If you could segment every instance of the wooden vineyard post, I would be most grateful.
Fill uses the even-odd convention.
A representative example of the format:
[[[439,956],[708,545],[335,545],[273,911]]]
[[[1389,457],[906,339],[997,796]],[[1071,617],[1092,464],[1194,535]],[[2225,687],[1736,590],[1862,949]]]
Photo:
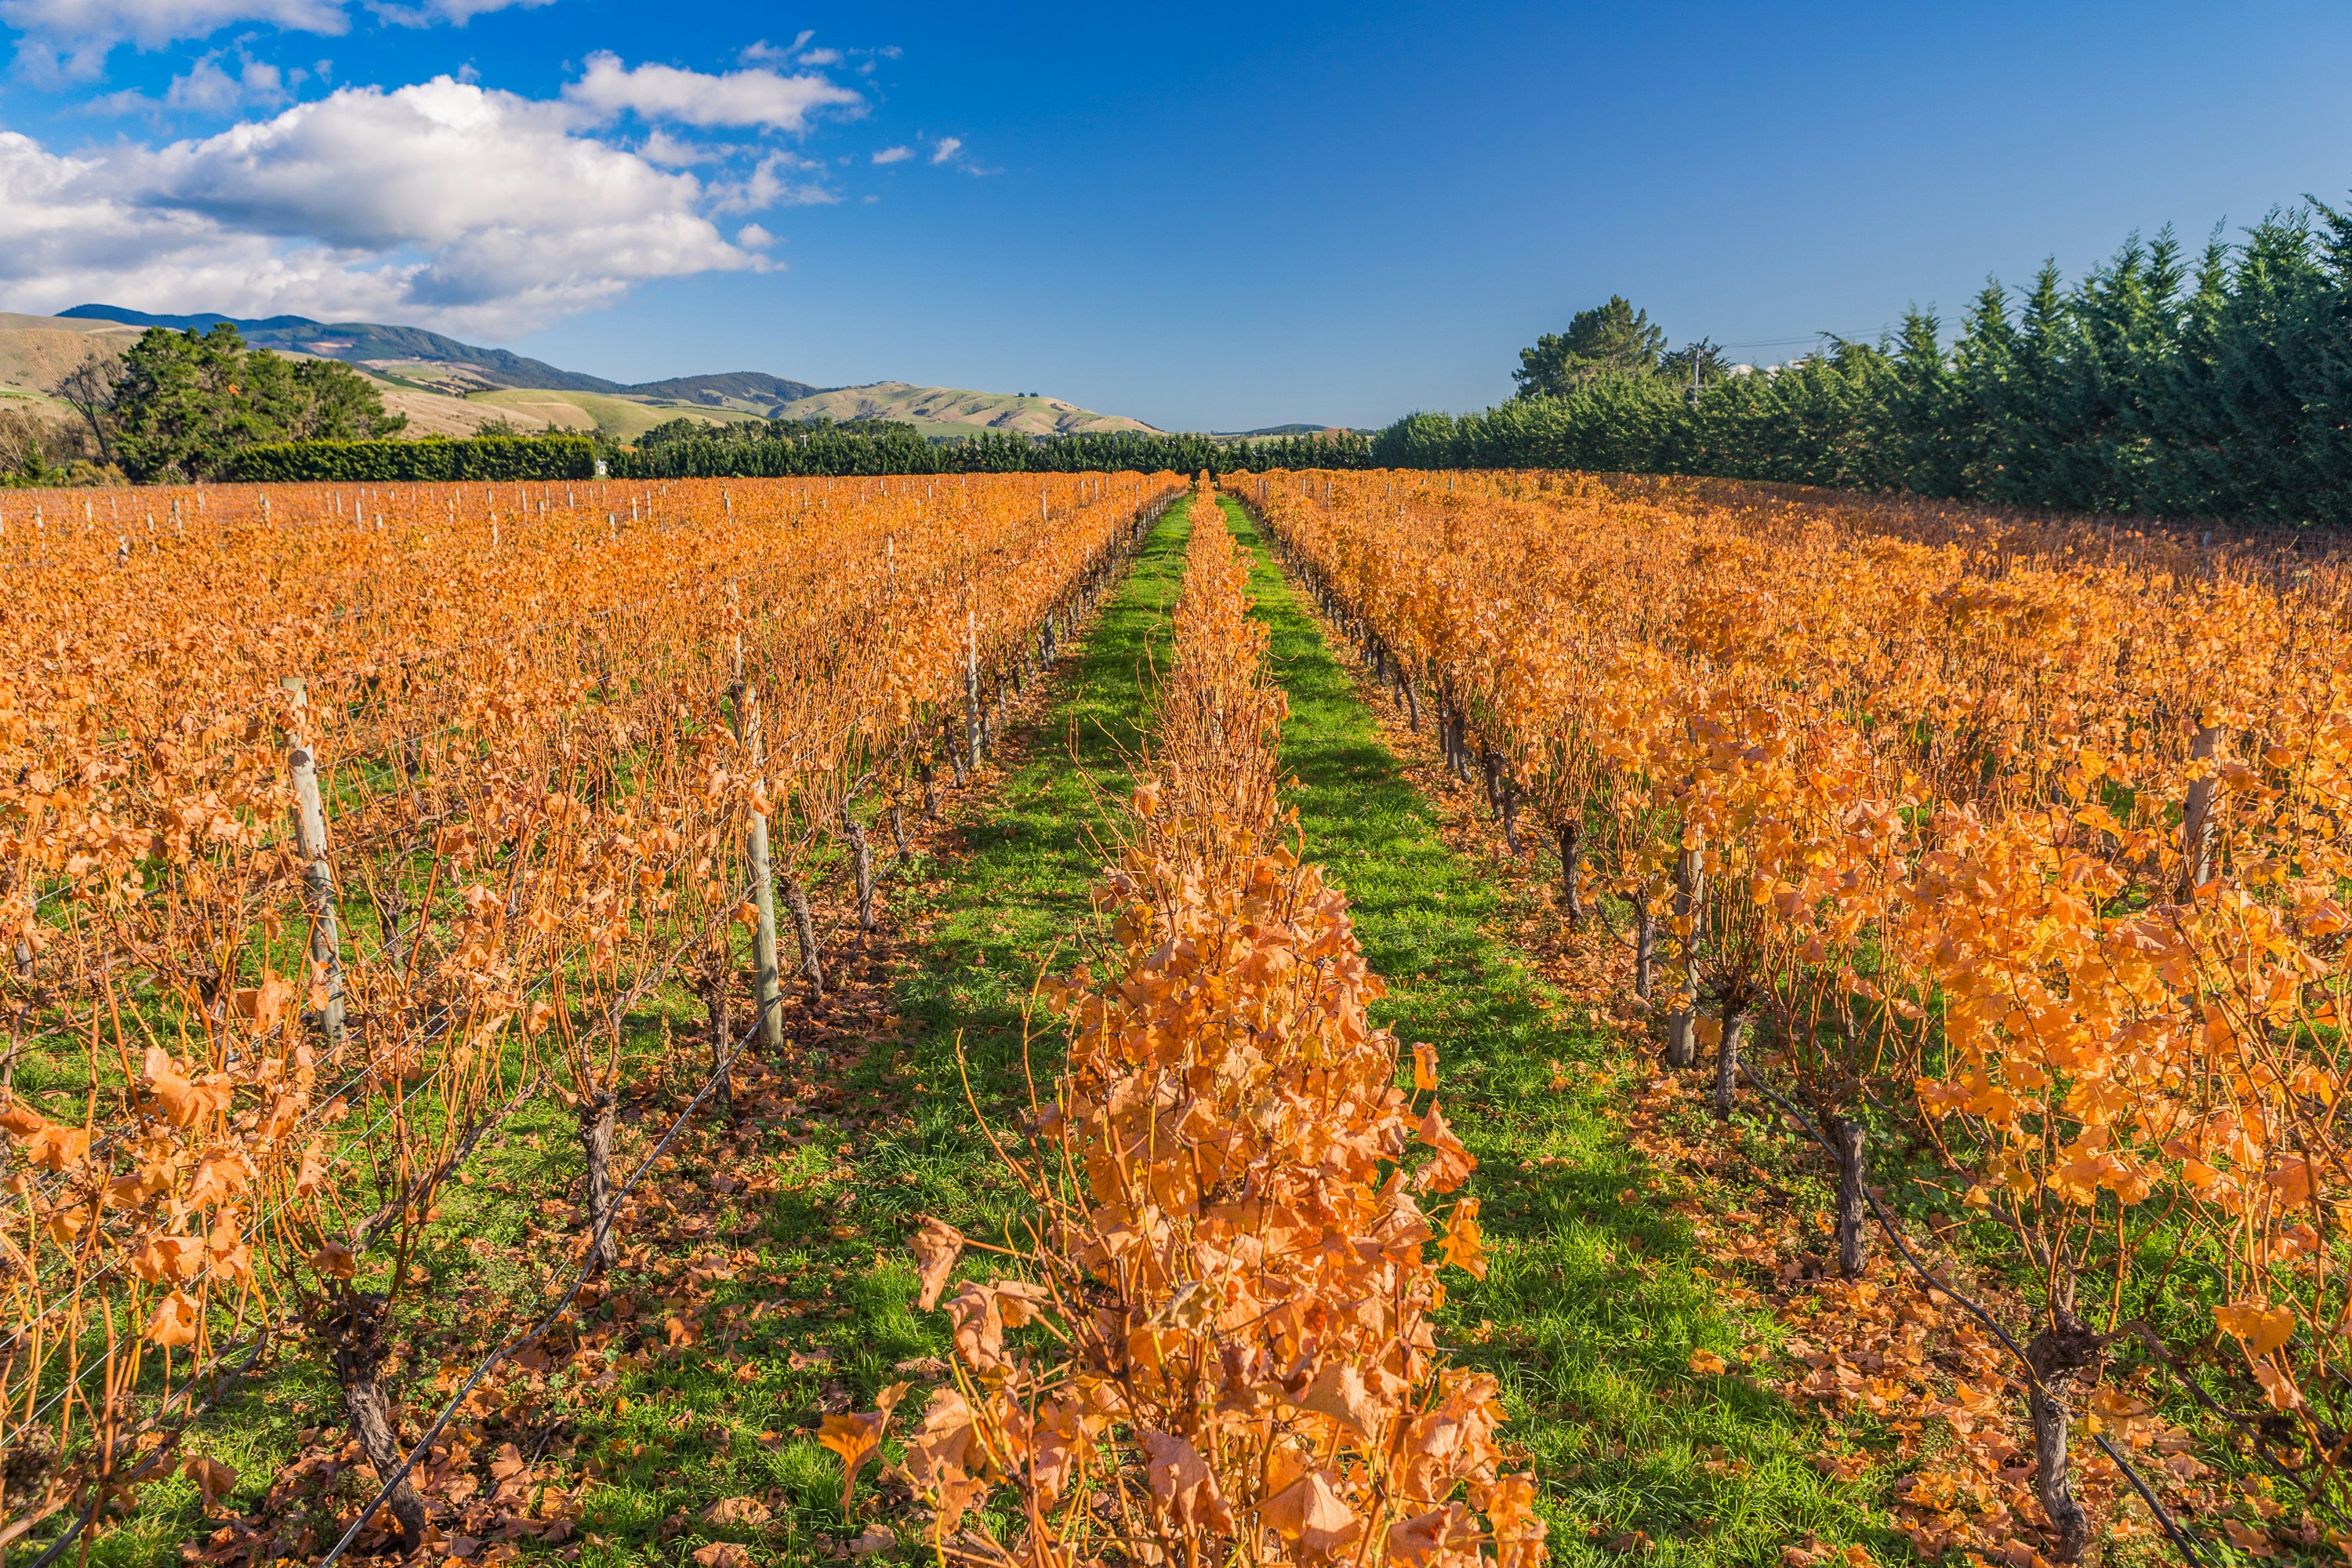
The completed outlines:
[[[775,892],[772,870],[767,815],[755,810],[749,814],[746,846],[747,875],[754,900],[753,989],[762,1046],[772,1051],[782,1044]],[[764,763],[760,707],[755,689],[743,679],[740,641],[735,657],[737,733],[751,765],[756,769]]]
[[[2210,771],[2190,782],[2185,797],[2181,843],[2182,863],[2180,898],[2185,902],[2193,897],[2195,889],[2212,877],[2212,841],[2211,805],[2217,784],[2216,775]],[[2193,737],[2190,756],[2192,763],[2210,763],[2218,752],[2221,731],[2217,726],[2203,723]]]
[[[965,687],[967,704],[967,733],[969,766],[976,773],[982,760],[982,725],[979,703],[979,678],[977,661],[976,612],[968,605]]]
[[[1653,996],[1657,920],[1653,900],[1653,889],[1644,884],[1635,905],[1634,989],[1637,998],[1646,1004]]]
[[[332,870],[328,857],[323,804],[317,778],[314,754],[308,738],[307,681],[302,677],[284,677],[279,684],[291,697],[298,726],[288,757],[296,797],[295,824],[299,852],[305,863],[304,891],[310,921],[309,953],[312,964],[325,981],[326,1001],[320,1022],[329,1050],[339,1050],[344,1041],[346,997],[340,955],[340,930]]]
[[[1680,931],[1683,1004],[1670,1016],[1665,1062],[1673,1068],[1689,1068],[1696,1060],[1699,969],[1698,950],[1704,905],[1704,843],[1696,827],[1688,829],[1677,872],[1674,908]]]

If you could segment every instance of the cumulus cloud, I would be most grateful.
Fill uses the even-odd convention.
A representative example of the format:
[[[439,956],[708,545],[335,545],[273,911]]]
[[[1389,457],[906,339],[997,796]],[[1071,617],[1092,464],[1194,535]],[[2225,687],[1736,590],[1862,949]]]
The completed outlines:
[[[0,22],[22,34],[17,46],[17,61],[37,78],[60,75],[86,79],[99,74],[110,50],[125,42],[153,50],[174,42],[202,38],[230,26],[255,24],[292,31],[340,36],[350,28],[348,0],[0,0]],[[447,22],[462,25],[472,16],[512,5],[545,4],[549,0],[422,0],[417,5],[378,4],[370,7],[386,19],[416,25]]]
[[[889,147],[877,151],[872,154],[872,163],[878,165],[887,165],[908,161],[915,155],[913,148],[902,144]]]
[[[423,4],[403,5],[394,0],[368,0],[368,9],[383,19],[404,26],[424,26],[446,22],[462,27],[475,16],[518,7],[530,8],[551,4],[553,0],[424,0]]]
[[[271,63],[243,58],[233,70],[225,65],[219,51],[198,58],[187,71],[172,79],[163,95],[152,97],[131,89],[89,100],[85,106],[89,111],[103,114],[152,114],[171,111],[223,117],[251,108],[273,109],[286,102],[292,88],[306,80],[311,73],[299,67],[289,72]]]
[[[647,121],[659,120],[701,127],[755,127],[795,132],[805,130],[810,115],[822,109],[862,104],[860,94],[819,74],[787,75],[765,68],[750,68],[719,74],[704,73],[655,63],[627,68],[616,55],[602,51],[590,57],[582,79],[564,87],[564,98],[607,119],[630,111]]]
[[[167,311],[205,309],[425,322],[453,331],[510,334],[612,300],[643,279],[767,266],[752,243],[730,242],[708,215],[763,195],[771,206],[791,199],[791,165],[762,168],[731,195],[583,133],[579,110],[444,78],[393,90],[353,87],[207,137],[68,157],[16,132],[0,132],[0,208],[10,215],[11,242],[0,247],[0,297],[11,310],[47,310],[98,297]]]
[[[213,56],[199,59],[186,74],[173,79],[163,99],[165,108],[226,115],[249,105],[275,106],[286,100],[288,85],[283,73],[273,64],[247,59],[234,77]]]
[[[763,156],[749,176],[739,182],[714,183],[711,188],[711,210],[726,213],[764,211],[779,206],[833,204],[840,197],[818,180],[824,165],[792,153],[781,152]]]
[[[698,142],[674,136],[657,127],[647,134],[637,149],[639,155],[650,162],[666,167],[679,168],[720,162],[738,150],[726,144]]]
[[[937,142],[929,161],[933,165],[943,164],[955,159],[961,152],[963,145],[962,139],[951,136],[940,139]]]
[[[336,35],[346,31],[350,22],[341,0],[0,0],[0,22],[21,32],[17,60],[37,76],[57,73],[86,78],[97,74],[111,48],[126,41],[152,50],[179,40],[203,37],[229,25],[257,22],[289,30]]]

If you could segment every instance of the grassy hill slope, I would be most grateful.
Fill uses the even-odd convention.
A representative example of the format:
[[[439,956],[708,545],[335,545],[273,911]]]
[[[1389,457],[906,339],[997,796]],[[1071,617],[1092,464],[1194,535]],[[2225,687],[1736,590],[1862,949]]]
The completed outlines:
[[[824,392],[783,405],[777,416],[799,421],[824,414],[842,423],[857,418],[901,420],[965,435],[976,427],[1034,435],[1045,435],[1149,430],[1153,428],[1132,418],[1097,414],[1056,398],[916,385],[901,382],[885,382]]]
[[[46,391],[91,351],[116,359],[152,325],[188,331],[227,320],[256,344],[292,357],[331,357],[350,364],[376,384],[389,411],[408,416],[407,437],[463,436],[499,418],[525,430],[553,428],[593,432],[625,443],[667,420],[688,416],[719,423],[764,418],[886,419],[911,423],[925,436],[960,436],[983,428],[1034,436],[1152,429],[1139,420],[1093,412],[1058,398],[885,382],[830,390],[755,371],[698,375],[626,385],[573,373],[502,350],[485,349],[419,329],[278,317],[246,321],[218,315],[160,316],[92,304],[58,317],[0,314],[0,398],[26,397],[57,417],[66,412]]]
[[[583,392],[521,388],[502,388],[471,395],[465,402],[467,407],[484,411],[484,417],[508,416],[520,426],[528,423],[602,435],[622,442],[632,441],[653,426],[682,416],[716,424],[761,419],[761,415],[746,411]]]

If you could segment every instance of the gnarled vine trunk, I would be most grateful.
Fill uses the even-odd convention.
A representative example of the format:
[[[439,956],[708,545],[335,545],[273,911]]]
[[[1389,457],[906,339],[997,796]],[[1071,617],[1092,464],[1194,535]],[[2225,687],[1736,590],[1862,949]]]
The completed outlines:
[[[592,1277],[617,1264],[616,1218],[610,1169],[617,1102],[614,1093],[600,1087],[584,1095],[579,1109],[579,1133],[583,1142],[586,1169],[583,1223],[593,1242],[587,1264]]]
[[[2057,1535],[2055,1559],[2063,1562],[2078,1561],[2090,1538],[2087,1515],[2071,1492],[2068,1444],[2071,1414],[2063,1401],[2081,1373],[2096,1369],[2103,1348],[2102,1341],[2063,1307],[2054,1310],[2053,1324],[2025,1347],[2025,1358],[2036,1380],[2029,1388],[2028,1404],[2035,1447],[2037,1494]]]
[[[824,980],[820,951],[804,886],[796,875],[785,874],[782,879],[788,906],[793,919],[802,975],[809,985],[813,995],[821,999],[824,993]]]
[[[382,1488],[397,1473],[404,1459],[394,1425],[391,1401],[382,1384],[382,1370],[390,1352],[383,1298],[373,1293],[346,1290],[324,1325],[334,1344],[332,1366],[356,1437]],[[427,1521],[425,1504],[404,1476],[391,1490],[384,1503],[400,1530],[404,1551],[415,1552],[424,1542]]]
[[[1581,895],[1580,858],[1582,826],[1580,820],[1569,819],[1559,825],[1558,836],[1562,864],[1561,900],[1566,922],[1570,931],[1578,929],[1584,914]]]
[[[1746,1004],[1740,1000],[1726,1004],[1721,1019],[1721,1032],[1718,1041],[1712,1099],[1713,1114],[1719,1120],[1728,1121],[1735,1106],[1739,1054],[1749,1019]]]
[[[1838,1174],[1835,1215],[1841,1276],[1849,1279],[1859,1278],[1866,1266],[1866,1161],[1864,1128],[1848,1117],[1833,1116],[1827,1119],[1827,1131],[1835,1152]]]

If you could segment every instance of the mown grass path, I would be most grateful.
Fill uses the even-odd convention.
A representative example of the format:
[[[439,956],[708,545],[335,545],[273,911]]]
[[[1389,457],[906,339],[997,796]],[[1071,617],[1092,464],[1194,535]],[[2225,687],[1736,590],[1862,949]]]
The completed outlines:
[[[935,1214],[983,1239],[1000,1232],[1017,1196],[980,1124],[1007,1132],[1028,1104],[1029,1069],[1047,1098],[1063,1053],[1050,1032],[1024,1064],[1028,994],[1043,965],[1066,967],[1103,860],[1107,807],[1123,801],[1149,715],[1145,694],[1169,655],[1170,611],[1181,584],[1189,509],[1181,500],[1155,525],[1130,572],[1048,679],[1045,714],[1003,738],[989,789],[951,802],[945,853],[915,867],[893,901],[903,941],[896,984],[897,1032],[834,1068],[842,1114],[810,1127],[824,1178],[778,1200],[767,1218],[767,1250],[799,1278],[830,1282],[830,1306],[768,1346],[769,1386],[798,1436],[714,1458],[729,1473],[666,1478],[671,1491],[762,1497],[776,1513],[767,1528],[706,1528],[691,1534],[782,1549],[794,1560],[826,1553],[836,1541],[894,1517],[893,1497],[868,1470],[853,1518],[840,1511],[837,1463],[804,1436],[824,1411],[870,1408],[879,1387],[905,1376],[922,1388],[944,1371],[945,1314],[918,1319],[908,1307],[916,1287],[905,1246],[921,1214]],[[740,1394],[702,1377],[672,1397],[698,1409],[740,1403]]]
[[[1283,742],[1309,858],[1322,861],[1350,898],[1360,941],[1392,990],[1381,1013],[1402,1040],[1438,1047],[1441,1104],[1482,1166],[1469,1190],[1481,1197],[1492,1266],[1483,1283],[1451,1275],[1450,1342],[1457,1358],[1501,1379],[1514,1421],[1507,1435],[1527,1449],[1552,1505],[1558,1561],[1608,1561],[1612,1541],[1660,1563],[1780,1563],[1780,1549],[1809,1535],[1904,1556],[1901,1538],[1872,1528],[1867,1510],[1811,1465],[1816,1432],[1782,1400],[1742,1375],[1698,1376],[1689,1367],[1694,1348],[1738,1363],[1742,1347],[1773,1336],[1769,1320],[1719,1308],[1684,1221],[1671,1215],[1653,1175],[1618,1134],[1595,1072],[1610,1055],[1594,1028],[1538,981],[1496,931],[1507,923],[1506,893],[1442,841],[1436,811],[1412,785],[1312,616],[1297,601],[1248,519],[1228,501],[1230,527],[1257,556],[1250,588],[1292,706]]]
[[[1368,954],[1393,988],[1383,1011],[1402,1037],[1437,1045],[1446,1111],[1483,1164],[1472,1188],[1483,1200],[1493,1267],[1483,1284],[1453,1274],[1448,1341],[1455,1356],[1502,1379],[1517,1442],[1544,1481],[1559,1562],[1600,1563],[1637,1549],[1656,1563],[1780,1564],[1780,1548],[1808,1536],[1902,1552],[1868,1527],[1866,1511],[1811,1466],[1813,1433],[1782,1401],[1738,1375],[1698,1377],[1688,1365],[1695,1346],[1736,1359],[1773,1330],[1716,1305],[1683,1222],[1666,1214],[1659,1184],[1617,1134],[1591,1073],[1605,1049],[1497,939],[1507,896],[1442,841],[1436,812],[1412,786],[1341,667],[1236,510],[1226,522],[1258,557],[1252,585],[1292,708],[1284,743],[1308,849],[1349,892]],[[902,1374],[925,1383],[946,1347],[944,1314],[916,1317],[904,1241],[926,1211],[984,1237],[1002,1226],[1015,1197],[978,1124],[1006,1127],[1027,1100],[1027,1072],[1046,1094],[1062,1053],[1050,1033],[1024,1064],[1024,1005],[1042,967],[1067,967],[1104,856],[1102,840],[1148,724],[1152,671],[1164,666],[1191,516],[1181,501],[1157,524],[1130,574],[1057,672],[1045,716],[1005,740],[1003,779],[952,812],[953,846],[900,891],[897,1032],[838,1065],[840,1118],[807,1126],[823,1178],[779,1198],[767,1215],[763,1251],[794,1279],[831,1282],[828,1302],[763,1348],[759,1419],[744,1420],[744,1390],[680,1367],[639,1418],[736,1415],[734,1439],[696,1451],[671,1447],[630,1508],[602,1510],[634,1542],[610,1561],[674,1561],[698,1540],[729,1537],[802,1561],[897,1512],[871,1470],[853,1518],[840,1513],[835,1464],[803,1436],[746,1431],[761,1424],[803,1435],[824,1409],[869,1408],[876,1390]],[[667,1535],[654,1522],[740,1492],[766,1499],[776,1517],[760,1529],[701,1525]]]

